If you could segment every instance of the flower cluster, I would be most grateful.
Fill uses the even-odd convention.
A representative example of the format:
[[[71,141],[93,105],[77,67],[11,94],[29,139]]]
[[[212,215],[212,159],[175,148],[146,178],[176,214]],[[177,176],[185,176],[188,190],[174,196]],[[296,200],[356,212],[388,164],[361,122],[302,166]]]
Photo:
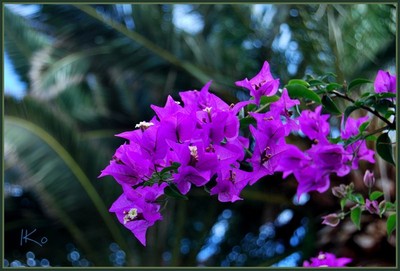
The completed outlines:
[[[115,212],[120,222],[131,231],[145,245],[145,233],[147,228],[163,217],[159,214],[160,206],[155,200],[162,195],[165,187],[174,185],[184,195],[188,193],[192,186],[204,186],[214,177],[217,183],[210,191],[212,195],[216,194],[221,202],[240,200],[239,193],[254,177],[250,174],[240,169],[240,163],[245,157],[245,148],[248,148],[249,140],[239,135],[239,120],[237,116],[238,110],[248,103],[239,103],[235,106],[230,106],[215,95],[209,92],[210,81],[200,91],[194,90],[179,93],[184,104],[182,105],[169,96],[164,107],[151,106],[157,115],[148,122],[142,122],[136,125],[136,130],[117,135],[129,141],[118,148],[111,162],[102,172],[100,177],[111,175],[123,188],[123,194],[111,207],[110,211]],[[180,165],[173,170],[173,165]]]
[[[293,100],[289,97],[287,89],[283,89],[280,99],[270,104],[270,110],[265,113],[249,113],[257,122],[257,127],[250,126],[250,130],[255,142],[253,156],[248,160],[251,164],[253,169],[253,183],[263,176],[271,175],[278,171],[283,172],[284,179],[292,173],[298,182],[297,196],[312,191],[324,192],[330,187],[329,175],[334,172],[339,176],[345,176],[353,169],[357,169],[359,160],[365,160],[374,164],[374,152],[367,148],[365,140],[358,140],[345,147],[339,144],[330,143],[328,139],[330,133],[329,114],[321,114],[322,106],[316,107],[314,111],[305,109],[296,119],[291,109],[301,102],[297,100]],[[347,139],[358,134],[360,125],[368,121],[368,116],[356,120],[349,117],[344,124],[340,134],[343,139]],[[297,146],[285,143],[285,138],[292,132],[302,133],[314,143],[309,150],[301,150]],[[261,73],[249,81],[260,81],[268,83],[269,73],[263,72],[268,75],[264,81],[259,78]],[[258,94],[253,91],[256,100]],[[264,90],[260,86],[259,91]]]
[[[330,114],[322,114],[322,106],[318,106],[311,110],[304,110],[299,114],[300,100],[291,99],[287,88],[278,91],[280,81],[271,75],[268,62],[265,62],[261,70],[254,78],[237,81],[235,85],[249,89],[251,100],[229,105],[214,94],[209,93],[210,81],[199,91],[193,90],[180,93],[181,103],[169,96],[164,107],[152,105],[155,115],[150,121],[137,124],[134,130],[116,135],[129,141],[118,147],[109,165],[102,171],[100,177],[111,175],[123,187],[123,193],[109,210],[115,213],[119,221],[135,235],[144,246],[146,242],[145,235],[148,228],[162,218],[159,198],[165,193],[166,189],[172,189],[182,196],[187,194],[193,186],[212,186],[209,190],[211,195],[217,195],[220,202],[234,202],[241,199],[239,194],[248,185],[252,185],[266,175],[282,172],[284,179],[292,173],[298,181],[297,196],[312,191],[325,192],[330,186],[329,176],[332,172],[342,177],[358,167],[358,161],[363,159],[374,164],[374,152],[368,149],[364,140],[356,140],[345,145],[331,142]],[[368,121],[368,117],[357,119],[343,117],[340,134],[344,141],[359,134],[360,125]],[[310,139],[311,147],[305,150],[286,142],[291,133]],[[391,92],[393,87],[393,80],[385,74],[378,75],[375,86],[377,90]],[[243,117],[254,120],[254,125],[249,125],[250,138],[244,137],[240,130],[240,121]],[[261,97],[275,95],[276,99],[271,99],[270,104],[263,104]],[[243,170],[243,164],[251,165],[252,171]]]
[[[330,253],[323,252],[319,252],[318,256],[317,257],[313,257],[308,261],[304,261],[303,266],[304,267],[343,267],[345,266],[352,261],[352,259],[344,257],[340,258],[337,258],[334,254]]]

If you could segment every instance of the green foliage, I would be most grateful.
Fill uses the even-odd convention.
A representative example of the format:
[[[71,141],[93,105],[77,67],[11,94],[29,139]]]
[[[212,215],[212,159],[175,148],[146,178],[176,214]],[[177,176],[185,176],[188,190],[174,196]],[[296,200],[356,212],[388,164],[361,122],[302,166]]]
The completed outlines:
[[[321,98],[314,92],[303,85],[301,84],[294,84],[290,85],[286,85],[285,87],[288,91],[289,96],[293,98],[304,98],[310,100],[311,100],[319,104],[320,102],[321,104]]]
[[[361,217],[361,215],[362,211],[360,206],[355,206],[355,207],[351,209],[351,213],[350,216],[352,221],[358,230],[360,229]]]
[[[377,138],[376,145],[376,149],[378,154],[386,161],[394,165],[395,165],[395,163],[393,157],[392,144],[390,139],[388,135],[388,133],[383,133]]]
[[[363,84],[370,83],[374,83],[371,80],[360,78],[356,79],[355,79],[350,82],[348,86],[347,91],[349,91],[356,87],[361,85]]]
[[[324,95],[322,98],[321,102],[324,108],[329,112],[333,114],[340,115],[341,113],[340,109],[337,106],[333,101],[328,95]]]
[[[387,222],[387,234],[389,237],[396,228],[396,216],[397,218],[396,214],[392,214],[388,217]]]
[[[182,199],[188,200],[188,197],[182,194],[175,185],[171,183],[164,189],[165,196],[166,195],[173,198]]]
[[[371,193],[369,197],[369,198],[371,201],[376,200],[382,196],[383,196],[383,192],[379,191],[375,191]]]

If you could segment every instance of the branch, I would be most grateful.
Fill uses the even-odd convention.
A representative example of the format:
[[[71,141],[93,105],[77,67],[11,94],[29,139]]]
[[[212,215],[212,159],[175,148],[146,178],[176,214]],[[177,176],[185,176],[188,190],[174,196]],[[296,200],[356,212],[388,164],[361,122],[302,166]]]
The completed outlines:
[[[372,113],[388,125],[388,128],[395,130],[396,128],[394,123],[392,123],[381,115],[380,116],[379,112],[375,110],[377,109],[373,109],[369,107],[362,105],[359,106],[359,107],[368,111]],[[351,102],[354,104],[355,104],[355,100],[346,95],[336,91],[332,91],[332,93],[336,95],[338,97],[342,98]]]

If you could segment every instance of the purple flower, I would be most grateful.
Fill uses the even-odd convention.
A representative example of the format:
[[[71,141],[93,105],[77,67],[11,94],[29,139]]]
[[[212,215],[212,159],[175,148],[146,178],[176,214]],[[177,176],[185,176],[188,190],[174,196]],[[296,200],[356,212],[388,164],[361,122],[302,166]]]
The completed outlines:
[[[138,240],[145,246],[146,244],[146,230],[157,221],[163,219],[159,211],[161,206],[154,201],[163,194],[163,190],[168,185],[164,182],[163,184],[150,186],[140,187],[133,189],[129,186],[123,184],[123,193],[112,205],[109,211],[115,213],[121,224],[122,224],[133,233]]]
[[[285,87],[282,91],[282,93],[280,99],[272,103],[271,102],[270,110],[273,111],[279,112],[279,114],[284,115],[290,117],[290,112],[289,114],[288,109],[292,108],[293,106],[301,104],[300,103],[300,101],[296,99],[294,100],[290,99],[288,92],[286,88]]]
[[[248,183],[253,174],[240,170],[236,168],[232,168],[232,169],[220,172],[217,177],[216,181],[217,185],[211,189],[210,194],[213,195],[218,194],[218,200],[222,202],[234,202],[242,199],[238,196],[242,190]]]
[[[364,123],[369,120],[369,117],[367,116],[356,119],[354,119],[350,117],[347,118],[346,123],[343,122],[344,121],[344,117],[342,118],[342,127],[344,127],[341,131],[341,138],[345,140],[350,138],[350,137],[358,135],[359,131],[359,127]]]
[[[195,114],[187,114],[179,112],[177,114],[167,117],[161,120],[158,129],[156,138],[157,142],[157,148],[165,148],[167,139],[179,143],[189,141],[194,138],[198,138],[200,137],[198,129],[196,129],[196,124],[197,120]]]
[[[303,168],[311,164],[312,159],[302,151],[296,146],[292,145],[287,145],[287,150],[282,156],[280,160],[279,164],[277,168],[277,171],[282,171],[283,173],[283,178],[285,178],[289,175],[295,171],[301,170]]]
[[[284,142],[285,130],[285,129],[278,115],[273,112],[268,112],[266,113],[250,113],[251,116],[256,119],[257,125],[257,129],[251,128],[251,131],[256,131],[256,130],[261,133],[265,136],[269,138],[269,141],[276,143],[280,143]]]
[[[237,117],[232,113],[228,111],[222,111],[217,108],[207,107],[205,109],[196,112],[198,122],[201,126],[202,140],[207,144],[219,144],[225,139],[232,139],[237,137],[239,133],[239,121]]]
[[[184,104],[184,108],[188,111],[197,111],[205,109],[206,107],[217,108],[224,111],[229,111],[230,106],[221,99],[215,95],[209,92],[209,88],[212,82],[213,81],[209,81],[200,91],[195,90],[191,91],[180,92],[180,96]]]
[[[269,62],[265,61],[263,66],[259,73],[256,76],[249,80],[246,77],[244,80],[235,82],[236,86],[244,87],[250,91],[250,95],[255,98],[255,103],[259,106],[261,96],[270,96],[274,95],[277,91],[279,86],[279,79],[274,79],[270,72]]]
[[[159,119],[161,120],[168,117],[172,116],[179,112],[181,112],[183,111],[183,107],[181,106],[179,102],[175,101],[171,96],[167,96],[167,101],[164,107],[160,107],[153,105],[150,106],[156,113]]]
[[[352,166],[351,164],[352,169],[358,169],[358,166],[359,160],[363,160],[367,161],[371,163],[375,163],[374,155],[374,151],[367,148],[365,140],[360,140],[351,144],[346,147],[346,152],[347,152],[353,156],[352,161]]]
[[[289,96],[286,88],[282,90],[282,94],[279,100],[270,104],[270,112],[272,112],[275,114],[279,114],[283,124],[284,124],[285,130],[285,136],[289,135],[292,131],[295,131],[299,129],[299,125],[298,125],[297,121],[292,118],[292,112],[288,110],[294,106],[299,104],[301,103],[297,100],[292,100]]]
[[[135,126],[139,129],[132,131],[126,132],[116,135],[129,140],[129,145],[135,145],[139,148],[142,155],[153,162],[154,164],[158,164],[164,157],[166,153],[167,149],[165,142],[158,140],[158,135],[160,126],[160,122],[154,116],[150,122],[141,122]]]
[[[341,267],[345,266],[352,261],[352,259],[343,257],[341,258],[337,258],[334,254],[330,253],[323,252],[319,252],[318,256],[314,258],[313,257],[308,261],[304,261],[303,266],[304,267]]]
[[[320,193],[324,192],[329,188],[330,184],[329,173],[316,167],[311,166],[298,170],[294,171],[294,175],[298,183],[297,195],[299,199],[303,193],[307,193],[313,191],[317,191]]]
[[[352,169],[357,169],[359,160],[365,160],[371,163],[375,163],[374,155],[374,151],[367,148],[366,141],[364,140],[358,140],[351,144],[346,147],[346,152],[353,156],[351,160],[352,160]],[[358,119],[354,119],[349,117],[346,122],[344,128],[341,132],[341,137],[346,140],[353,136],[358,135],[359,131],[359,127],[370,118],[366,116]],[[344,124],[342,118],[342,127]]]
[[[250,162],[253,168],[254,179],[250,182],[250,186],[259,179],[264,176],[268,175],[272,175],[276,170],[279,164],[281,158],[287,150],[287,145],[283,142],[277,143],[273,137],[269,137],[265,132],[259,131],[252,126],[250,126],[250,130],[255,140],[255,145],[253,155],[248,161]]]
[[[99,178],[109,175],[114,177],[117,182],[121,184],[137,185],[143,182],[146,176],[150,176],[152,163],[141,154],[140,150],[134,145],[123,144],[118,148],[109,165],[103,170],[99,176]]]
[[[330,126],[328,122],[329,115],[321,115],[322,106],[318,106],[314,112],[309,110],[304,110],[298,118],[300,124],[300,128],[302,132],[312,140],[316,139],[322,143],[326,143],[328,142],[326,138],[329,134],[330,130]]]
[[[365,207],[367,211],[368,210],[371,214],[378,214],[379,216],[380,212],[380,211],[378,203],[376,200],[371,201],[368,199],[366,199]]]
[[[383,93],[387,92],[392,93],[396,93],[396,76],[392,75],[388,72],[387,71],[379,70],[375,79],[374,84],[375,92],[378,93]]]
[[[314,162],[315,166],[324,171],[329,172],[335,172],[339,176],[345,176],[350,172],[350,168],[347,164],[349,158],[347,154],[341,145],[335,144],[317,144],[312,146],[307,152]]]
[[[218,164],[218,160],[216,154],[212,152],[207,152],[202,142],[198,142],[195,144],[191,144],[187,142],[182,144],[178,144],[171,141],[167,141],[170,148],[170,150],[167,156],[167,161],[176,162],[181,163],[177,173],[173,174],[173,180],[182,194],[187,194],[192,184],[199,186],[205,185],[211,178],[216,171]]]

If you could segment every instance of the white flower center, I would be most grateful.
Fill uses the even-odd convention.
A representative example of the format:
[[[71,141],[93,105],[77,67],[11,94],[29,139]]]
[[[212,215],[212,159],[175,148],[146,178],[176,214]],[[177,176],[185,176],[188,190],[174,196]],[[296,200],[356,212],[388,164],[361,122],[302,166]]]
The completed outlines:
[[[134,220],[137,216],[138,215],[137,210],[136,208],[133,208],[128,211],[124,211],[123,213],[125,214],[124,219],[124,224],[126,224],[126,223]]]
[[[318,257],[318,259],[322,260],[326,259],[326,255],[324,254],[319,254]]]
[[[147,122],[144,121],[140,122],[141,123],[135,125],[135,128],[140,128],[142,131],[145,130],[150,127],[154,125],[155,124],[151,122]]]
[[[197,146],[188,146],[188,147],[190,151],[190,155],[196,160],[198,160],[198,151]]]

